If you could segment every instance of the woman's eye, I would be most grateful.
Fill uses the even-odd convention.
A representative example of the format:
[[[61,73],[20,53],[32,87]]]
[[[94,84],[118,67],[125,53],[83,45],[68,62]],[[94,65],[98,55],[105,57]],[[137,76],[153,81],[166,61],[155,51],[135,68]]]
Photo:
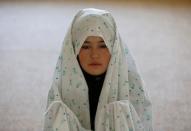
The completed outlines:
[[[85,49],[89,49],[89,46],[83,46],[80,48]]]
[[[106,48],[108,47],[104,44],[105,45],[100,45],[100,48]]]

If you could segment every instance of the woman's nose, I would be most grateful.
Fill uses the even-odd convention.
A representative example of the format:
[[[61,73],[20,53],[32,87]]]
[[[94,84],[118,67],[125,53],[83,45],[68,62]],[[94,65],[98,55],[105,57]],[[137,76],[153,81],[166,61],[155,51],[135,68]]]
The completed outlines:
[[[99,56],[100,55],[98,50],[96,49],[92,49],[91,52],[91,57],[94,58],[98,58]]]

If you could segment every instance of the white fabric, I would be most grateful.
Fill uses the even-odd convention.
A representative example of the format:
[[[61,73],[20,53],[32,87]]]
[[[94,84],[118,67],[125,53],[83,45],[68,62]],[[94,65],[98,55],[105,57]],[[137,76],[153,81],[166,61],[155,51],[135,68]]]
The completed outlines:
[[[64,40],[60,56],[59,56],[52,85],[48,95],[48,101],[47,108],[45,115],[44,131],[86,131],[90,130],[90,116],[88,94],[88,88],[84,77],[76,58],[83,43],[87,36],[101,36],[104,40],[111,54],[111,57],[103,85],[98,104],[95,121],[95,131],[152,131],[152,118],[151,105],[141,79],[137,71],[136,66],[131,55],[126,45],[122,42],[115,23],[114,19],[108,11],[90,8],[78,11],[68,31]]]

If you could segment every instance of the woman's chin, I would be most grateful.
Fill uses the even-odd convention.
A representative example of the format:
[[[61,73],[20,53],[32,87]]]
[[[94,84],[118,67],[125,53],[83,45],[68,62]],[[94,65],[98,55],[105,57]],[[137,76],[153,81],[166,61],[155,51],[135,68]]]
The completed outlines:
[[[89,73],[91,75],[97,76],[103,74],[105,72],[101,71],[97,71],[93,70],[95,71],[90,71],[86,72]]]

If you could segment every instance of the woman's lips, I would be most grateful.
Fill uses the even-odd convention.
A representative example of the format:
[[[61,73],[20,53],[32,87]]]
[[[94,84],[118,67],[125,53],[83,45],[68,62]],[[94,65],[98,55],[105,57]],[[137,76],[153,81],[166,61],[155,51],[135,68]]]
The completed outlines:
[[[101,64],[99,63],[91,63],[88,65],[93,66],[101,66]]]

